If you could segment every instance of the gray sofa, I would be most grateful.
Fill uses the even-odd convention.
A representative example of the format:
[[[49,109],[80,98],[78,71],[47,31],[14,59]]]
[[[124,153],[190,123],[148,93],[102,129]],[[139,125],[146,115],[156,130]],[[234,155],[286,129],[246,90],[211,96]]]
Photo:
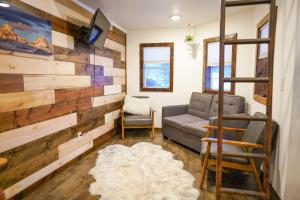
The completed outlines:
[[[162,108],[162,126],[163,136],[182,144],[190,148],[199,152],[201,151],[201,138],[203,138],[207,132],[207,129],[202,127],[209,124],[214,125],[217,119],[216,117],[218,113],[218,94],[199,93],[193,92],[191,96],[190,103],[186,105],[167,106]],[[245,98],[240,96],[230,95],[224,95],[224,114],[235,114],[244,113],[245,105]]]

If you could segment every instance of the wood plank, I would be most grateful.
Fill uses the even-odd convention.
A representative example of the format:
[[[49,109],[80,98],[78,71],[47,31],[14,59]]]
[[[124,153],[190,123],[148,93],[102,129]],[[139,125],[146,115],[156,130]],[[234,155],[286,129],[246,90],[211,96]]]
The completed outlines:
[[[105,123],[108,123],[115,120],[116,119],[120,117],[120,114],[121,110],[120,109],[106,114],[105,115]]]
[[[0,93],[5,93],[20,92],[24,91],[23,78],[23,76],[18,74],[0,74]]]
[[[0,132],[1,132],[15,128],[15,113],[13,112],[9,112],[1,113],[0,111]]]
[[[117,94],[122,92],[122,88],[121,85],[105,85],[104,88],[104,95]]]
[[[113,61],[113,59],[97,55],[91,54],[90,53],[89,61],[90,59],[90,64],[91,64],[95,65],[94,64],[107,67],[112,67],[114,66]]]
[[[58,150],[59,149],[55,148],[54,149],[46,150],[38,155],[32,158],[33,157],[27,157],[27,160],[26,160],[20,164],[12,168],[4,169],[6,170],[1,173],[0,174],[0,181],[1,179],[0,187],[2,188],[6,188],[20,181],[35,172],[53,162],[58,159]]]
[[[38,123],[20,128],[4,132],[0,134],[0,153],[19,146],[38,139],[59,131],[75,125],[77,124],[77,116],[76,113],[74,113],[60,117],[52,119]]]
[[[59,154],[59,158],[63,157],[75,150],[88,143],[93,143],[93,139],[94,140],[115,128],[114,127],[114,121],[110,122],[92,130],[83,135],[79,135],[78,137],[71,140],[63,144],[58,147]]]
[[[119,84],[122,85],[126,84],[126,80],[125,77],[113,77],[113,84],[115,85]]]
[[[125,46],[126,44],[126,37],[123,36],[119,34],[114,31],[108,31],[107,38],[111,39],[111,40],[116,42],[120,44]],[[113,30],[115,29],[114,27]]]
[[[104,75],[104,71],[103,66],[87,64],[82,64],[76,63],[75,68],[75,74],[78,75],[87,75],[94,76],[94,74],[97,76],[102,76]]]
[[[122,92],[126,93],[127,90],[126,85],[122,85]]]
[[[105,105],[105,113],[110,113],[117,110],[121,110],[123,105],[123,101],[120,101],[116,102],[108,104]]]
[[[8,50],[0,49],[0,54],[7,55],[22,57],[29,58],[41,59],[48,60],[53,60],[53,55],[41,55],[33,54],[22,52],[12,51]]]
[[[93,13],[92,13],[79,5],[72,1],[58,0],[54,0],[65,6],[73,10],[87,18],[90,19],[93,17]]]
[[[26,2],[25,3],[19,0],[10,0],[10,5],[13,5],[25,11],[34,15],[42,17],[42,18],[50,20],[52,23],[52,29],[56,31],[71,35],[77,38],[80,38],[80,28],[82,24],[83,23],[78,24],[78,20],[73,20],[77,18],[75,17],[68,17],[65,15],[64,19],[63,19],[48,12],[50,8],[51,7],[43,6],[44,4],[40,4],[33,0],[26,0]],[[46,9],[44,11],[39,9],[41,5]],[[57,12],[63,13],[58,10],[58,7],[54,6],[54,7],[56,9],[56,13]],[[75,12],[71,11],[66,14],[74,13]],[[53,1],[50,1],[46,3],[53,3]],[[77,22],[77,25],[73,24]],[[72,22],[65,21],[68,20]]]
[[[103,107],[98,107],[93,109],[89,109],[83,110],[77,112],[78,124],[80,124],[84,122],[89,122],[95,120],[95,119],[103,117],[104,119],[105,110],[105,106],[101,106]]]
[[[126,59],[126,50],[125,46],[114,41],[110,39],[106,39],[104,46],[104,47],[117,51],[121,53],[121,61],[125,61]]]
[[[78,100],[78,99],[95,97],[104,95],[104,88],[102,87],[86,87],[88,88],[83,88],[67,89],[63,89],[55,90],[55,101],[56,103],[61,102]]]
[[[73,129],[77,131],[78,132],[82,132],[80,133],[84,134],[91,130],[103,125],[104,124],[105,124],[104,114],[100,116],[95,117],[97,118],[92,119],[92,116],[91,119],[87,119],[87,120],[80,123]]]
[[[55,104],[42,106],[33,108],[20,110],[16,111],[16,123],[17,127],[20,127],[47,120],[58,117],[75,112],[81,110],[85,110],[90,108],[91,106],[91,99],[89,98],[83,98],[85,99],[81,99],[70,101],[60,102]]]
[[[58,61],[74,62],[75,63],[89,64],[89,52],[79,52],[78,48],[76,51],[74,50],[61,47],[53,45],[54,59]]]
[[[114,26],[113,27],[112,31],[116,34],[117,34],[122,37],[125,38],[126,38],[126,33],[123,31]]]
[[[67,76],[61,75],[63,76],[55,75],[24,75],[24,87],[25,91],[43,90],[52,89],[59,89],[70,88],[79,87],[77,88],[84,87],[90,87],[91,85],[91,77],[89,76]]]
[[[93,107],[97,107],[112,103],[119,102],[117,101],[122,101],[124,99],[125,95],[125,93],[121,93],[119,94],[109,95],[105,96],[101,96],[92,98],[92,105]]]
[[[62,144],[78,136],[78,133],[76,129],[71,127],[52,134],[42,138],[36,140],[25,144],[7,151],[0,154],[2,158],[3,157],[8,158],[8,164],[6,168],[5,167],[5,171],[13,169],[16,169],[19,165],[22,166],[22,163],[39,156],[41,154],[46,151],[50,151],[52,149],[58,149],[57,147],[61,144]],[[47,162],[47,158],[43,159],[43,158],[40,159],[44,161],[42,162]],[[5,188],[4,186],[0,184],[0,187]],[[36,171],[31,171],[29,175]],[[58,155],[58,151],[57,151],[57,155]]]
[[[126,62],[121,62],[121,67],[122,69],[126,69]]]
[[[55,103],[55,99],[54,90],[44,90],[44,91],[24,92],[14,93],[0,94],[0,112],[6,112],[18,110],[28,108],[51,104]]]
[[[70,161],[92,148],[92,145],[89,143],[79,148],[67,155],[61,158],[47,166],[27,177],[21,181],[4,190],[4,192],[7,198],[10,198],[17,194],[31,185],[40,180],[49,174],[53,172]]]
[[[71,21],[75,24],[79,26],[86,25],[88,25],[90,21],[90,18],[88,18],[75,11],[60,3],[56,1],[41,1],[37,2],[34,0],[21,0],[30,5],[59,18],[66,20]]]
[[[122,59],[121,58],[121,53],[118,51],[117,51],[107,48],[103,47],[105,48],[96,48],[95,51],[90,51],[91,54],[95,54],[94,53],[97,55],[113,59],[114,61]]]
[[[39,59],[20,57],[9,55],[0,55],[1,65],[0,69],[0,73],[7,74],[43,74],[64,75],[75,75],[75,64],[70,62],[55,61],[49,60]]]
[[[97,76],[93,77],[93,76],[91,77],[92,81],[91,79],[92,83],[91,84],[95,86],[113,85],[111,84],[113,84],[113,77],[107,76]]]
[[[104,67],[104,76],[117,76],[117,77],[121,76],[125,76],[125,69],[113,68]]]
[[[72,36],[59,32],[52,30],[52,45],[54,45],[70,49],[74,49],[74,38]]]

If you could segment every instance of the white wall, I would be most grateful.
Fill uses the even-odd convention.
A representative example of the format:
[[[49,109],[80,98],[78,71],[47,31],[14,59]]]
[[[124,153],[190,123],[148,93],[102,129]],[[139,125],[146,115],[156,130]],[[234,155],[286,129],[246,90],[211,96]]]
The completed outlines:
[[[298,142],[300,141],[299,132],[299,114],[300,110],[298,105],[300,100],[299,95],[299,83],[296,78],[299,78],[299,56],[295,57],[296,49],[296,37],[299,37],[299,29],[297,34],[296,29],[297,19],[300,10],[298,0],[280,0],[278,3],[278,11],[277,30],[274,66],[274,76],[273,115],[274,119],[280,124],[280,136],[277,171],[280,184],[274,185],[277,189],[283,199],[291,200],[299,198],[299,188],[300,190],[298,167],[300,165],[299,156],[296,156],[300,149]]]
[[[150,96],[158,115],[155,122],[156,127],[161,127],[161,108],[165,105],[186,104],[189,100],[191,92],[202,90],[202,71],[203,39],[219,35],[219,20],[196,27],[195,30],[196,40],[200,43],[200,48],[196,59],[192,58],[183,41],[188,29],[183,28],[179,29],[137,30],[128,31],[127,46],[127,77],[128,95],[146,95]],[[299,129],[300,113],[300,108],[299,104],[300,100],[299,87],[300,65],[300,41],[300,23],[298,20],[298,31],[296,35],[297,19],[300,12],[300,4],[298,0],[277,0],[278,10],[274,67],[273,117],[280,125],[278,148],[277,150],[275,175],[272,183],[277,192],[283,200],[291,200],[298,199],[298,195],[300,175],[298,171],[300,164],[299,153],[300,147],[299,143],[300,139]],[[145,43],[147,42],[175,42],[174,83],[174,93],[139,92],[139,43]],[[227,17],[226,30],[227,34],[238,32],[238,38],[252,38],[256,37],[256,24],[267,14],[268,6],[257,6],[245,12],[233,16]],[[255,68],[255,46],[238,46],[237,59],[237,76],[254,76]],[[249,84],[238,84],[236,87],[236,94],[244,96],[249,105],[248,112],[253,113],[257,111],[265,112],[265,106],[256,102],[253,98],[253,85]],[[298,45],[296,50],[296,41]]]
[[[197,57],[194,59],[188,49],[188,47],[184,42],[184,38],[188,31],[187,28],[169,29],[130,30],[127,33],[127,93],[130,95],[146,95],[151,97],[156,114],[155,127],[161,127],[161,112],[162,106],[184,104],[188,104],[192,92],[195,91],[202,92],[202,75],[203,39],[219,36],[219,28],[218,21],[217,21],[195,28],[196,39],[199,43],[199,48]],[[139,92],[139,43],[153,43],[157,42],[174,42],[175,45],[174,50],[174,89],[172,93],[160,92]],[[251,37],[255,36],[255,29],[251,28],[253,16],[253,10],[247,10],[249,11],[228,18],[228,25],[227,23],[228,34],[238,32],[240,37]],[[254,73],[251,67],[254,63],[254,47],[248,48],[244,46],[238,48],[237,66],[244,66],[242,67],[237,67],[237,76],[249,76],[250,71]],[[247,91],[239,86],[236,89],[236,94],[247,97],[247,102],[250,97]],[[245,21],[239,21],[242,17]]]
[[[168,105],[187,104],[190,98],[190,94],[194,91],[201,91],[201,84],[202,68],[199,61],[192,59],[190,53],[187,49],[187,47],[184,43],[184,38],[187,31],[186,29],[158,29],[156,30],[144,30],[128,31],[127,36],[127,93],[130,95],[145,95],[150,96],[153,104],[153,106],[156,111],[155,126],[157,127],[161,127],[161,112],[162,106]],[[174,42],[174,79],[173,92],[139,92],[139,43],[152,43],[154,42]]]

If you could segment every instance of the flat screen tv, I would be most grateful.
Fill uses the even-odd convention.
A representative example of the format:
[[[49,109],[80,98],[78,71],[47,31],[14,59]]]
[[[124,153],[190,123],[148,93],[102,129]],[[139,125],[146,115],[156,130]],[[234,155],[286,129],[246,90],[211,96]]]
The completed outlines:
[[[85,32],[84,37],[84,41],[99,48],[103,48],[107,34],[111,24],[110,23],[103,13],[102,13],[100,9],[98,8],[93,17],[90,24],[89,28],[84,31]]]

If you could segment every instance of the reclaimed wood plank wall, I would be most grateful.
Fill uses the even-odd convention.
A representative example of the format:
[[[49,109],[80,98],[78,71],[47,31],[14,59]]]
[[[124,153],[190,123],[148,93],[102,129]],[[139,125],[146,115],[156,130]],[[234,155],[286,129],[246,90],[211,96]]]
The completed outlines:
[[[112,136],[112,132],[116,129],[116,121],[120,115],[120,110],[125,93],[126,83],[125,71],[126,67],[126,34],[115,27],[111,27],[103,49],[95,49],[82,44],[76,45],[76,40],[79,36],[81,26],[88,23],[90,19],[56,1],[10,0],[9,2],[17,7],[35,15],[48,19],[52,22],[52,30],[53,56],[48,57],[9,51],[0,50],[0,157],[8,158],[8,165],[0,173],[0,187],[4,189],[7,199],[12,197],[53,172],[70,161],[100,144],[105,135]]]

